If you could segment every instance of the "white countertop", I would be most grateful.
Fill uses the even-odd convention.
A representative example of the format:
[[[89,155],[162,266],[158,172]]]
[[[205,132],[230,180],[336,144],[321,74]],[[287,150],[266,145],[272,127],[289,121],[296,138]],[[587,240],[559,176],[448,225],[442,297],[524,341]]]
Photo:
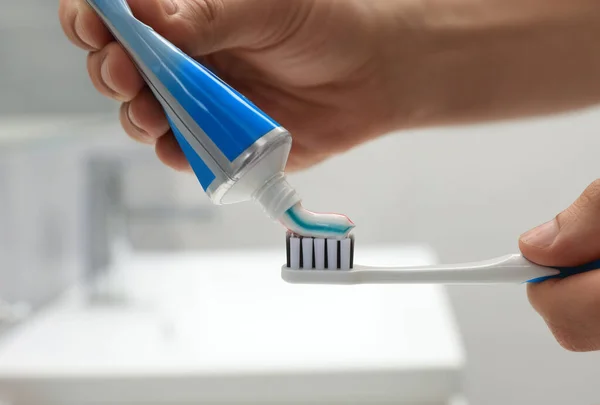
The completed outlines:
[[[285,284],[279,277],[283,252],[232,251],[208,254],[138,256],[127,265],[125,281],[132,302],[126,307],[87,307],[75,291],[0,341],[0,399],[15,400],[15,404],[87,404],[99,399],[109,404],[139,402],[150,404],[214,401],[231,403],[272,400],[281,403],[292,400],[328,403],[350,397],[367,401],[379,399],[437,401],[457,392],[464,359],[459,335],[443,288],[438,286],[306,286]],[[429,250],[416,247],[364,251],[356,258],[358,262],[382,262],[414,265],[432,263],[435,259]]]
[[[87,135],[86,132],[106,121],[106,115],[76,115],[72,116],[68,115],[28,116],[20,116],[8,117],[0,119],[0,146],[18,146],[25,143],[45,141],[70,137],[76,137],[84,140]]]
[[[114,114],[99,113],[100,114],[50,115],[28,115],[4,117],[0,117],[0,153],[16,149],[31,150],[36,149],[47,150],[58,147],[63,148],[76,148],[80,146],[91,148],[99,148],[98,152],[102,152],[103,148],[109,148],[113,154],[116,150],[131,157],[129,152],[144,150],[143,146],[132,142],[125,135]]]

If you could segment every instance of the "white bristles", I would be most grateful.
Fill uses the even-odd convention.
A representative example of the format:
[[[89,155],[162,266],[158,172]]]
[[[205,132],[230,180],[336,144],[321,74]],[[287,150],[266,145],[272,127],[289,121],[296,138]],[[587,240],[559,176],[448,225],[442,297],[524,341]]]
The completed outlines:
[[[341,249],[340,258],[340,269],[343,270],[350,270],[351,264],[351,240],[349,239],[345,239],[340,242],[340,251]]]
[[[325,239],[314,239],[314,243],[315,269],[320,270],[324,270],[325,268]]]
[[[343,270],[348,271],[353,268],[354,242],[353,236],[342,240],[305,237],[296,235],[288,231],[287,238],[287,267],[294,270],[319,270],[324,271]]]
[[[303,269],[314,269],[313,258],[313,238],[302,238],[302,249],[303,263],[302,265]]]
[[[301,252],[300,245],[300,238],[295,237],[291,237],[293,238],[290,238],[290,268],[297,270],[300,269],[300,256]]]
[[[327,239],[327,268],[331,270],[338,270],[338,241],[334,239]]]

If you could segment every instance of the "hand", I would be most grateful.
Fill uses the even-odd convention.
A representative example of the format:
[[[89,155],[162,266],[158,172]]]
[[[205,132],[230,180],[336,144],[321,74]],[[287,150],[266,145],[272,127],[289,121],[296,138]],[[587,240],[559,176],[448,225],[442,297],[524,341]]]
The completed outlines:
[[[594,271],[559,280],[551,280],[538,284],[529,285],[528,293],[531,304],[544,319],[560,344],[568,350],[581,352],[600,350],[600,271]],[[581,265],[600,259],[600,179],[590,185],[574,204],[551,221],[521,236],[520,245],[523,255],[532,261],[541,265],[567,267]]]
[[[600,35],[600,2],[587,0],[458,0],[452,1],[326,0],[128,0],[136,16],[190,55],[212,66],[220,76],[293,133],[294,143],[288,169],[304,168],[391,130],[555,113],[589,106],[600,102],[600,49],[592,39]],[[74,43],[90,52],[88,66],[92,82],[101,93],[123,102],[121,121],[127,133],[137,140],[156,145],[157,154],[167,164],[178,169],[189,167],[168,127],[164,114],[124,51],[113,39],[99,19],[84,0],[60,0],[60,17],[65,32]]]
[[[386,12],[375,4],[388,4],[384,1],[336,0],[129,0],[135,15],[185,52],[212,67],[227,82],[250,99],[294,134],[294,143],[288,169],[298,169],[307,167],[386,131],[390,116],[395,114],[386,85],[385,69],[388,65],[378,48],[384,43]],[[120,114],[121,123],[128,134],[136,140],[156,145],[156,152],[165,164],[181,170],[189,167],[170,130],[164,113],[121,46],[117,44],[85,0],[60,0],[60,16],[63,29],[72,42],[90,52],[88,60],[89,75],[98,92],[123,102]]]

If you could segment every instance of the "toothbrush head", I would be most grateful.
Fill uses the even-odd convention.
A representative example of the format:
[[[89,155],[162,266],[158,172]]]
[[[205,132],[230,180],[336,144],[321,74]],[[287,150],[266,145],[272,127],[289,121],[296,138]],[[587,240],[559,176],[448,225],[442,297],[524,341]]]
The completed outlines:
[[[353,234],[343,239],[331,239],[307,237],[301,236],[289,231],[286,237],[287,268],[294,270],[351,270],[354,266],[354,250],[355,240]]]

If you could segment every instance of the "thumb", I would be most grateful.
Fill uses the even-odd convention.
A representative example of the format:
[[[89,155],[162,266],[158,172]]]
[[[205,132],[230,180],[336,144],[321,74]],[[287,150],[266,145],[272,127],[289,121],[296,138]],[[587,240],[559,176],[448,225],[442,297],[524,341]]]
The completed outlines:
[[[552,280],[538,284],[531,284],[528,288],[529,300],[537,312],[542,316],[561,345],[569,350],[578,351],[600,350],[600,271],[593,271],[560,280]],[[579,198],[568,208],[551,221],[524,234],[520,240],[520,248],[524,256],[536,263],[547,266],[566,267],[582,265],[600,258],[600,181],[597,180],[589,186]]]
[[[595,180],[572,205],[552,220],[522,235],[520,242],[520,247],[524,255],[530,260],[541,265],[566,267],[581,265],[594,260],[600,259],[600,180]]]
[[[198,57],[226,49],[239,47],[255,49],[269,46],[286,37],[295,25],[293,21],[301,21],[309,11],[311,1],[281,0],[128,0],[136,17],[153,28],[160,34],[190,55]]]

